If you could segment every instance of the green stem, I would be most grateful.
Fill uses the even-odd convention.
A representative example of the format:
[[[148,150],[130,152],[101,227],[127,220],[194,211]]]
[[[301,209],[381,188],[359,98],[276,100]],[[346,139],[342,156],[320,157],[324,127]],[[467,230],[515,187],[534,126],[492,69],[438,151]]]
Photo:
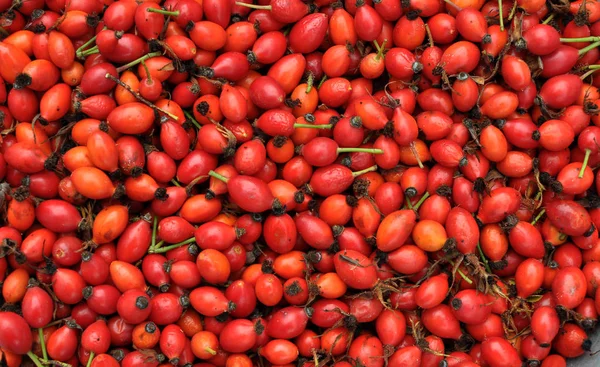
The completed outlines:
[[[89,358],[87,362],[86,367],[90,367],[95,356],[95,353],[91,351],[90,352]]]
[[[373,165],[373,166],[367,168],[359,171],[353,172],[352,171],[352,176],[355,177],[357,177],[361,175],[369,172],[376,171],[378,167],[377,165]]]
[[[147,12],[152,12],[174,17],[178,17],[180,14],[180,12],[178,11],[169,11],[161,9],[151,8],[146,8]]]
[[[556,14],[554,13],[550,14],[542,23],[543,24],[547,24],[554,19],[554,18]]]
[[[510,12],[508,17],[508,21],[510,21],[512,20],[514,16],[518,5],[516,1],[515,1]]]
[[[499,18],[500,26],[500,30],[503,32],[505,28],[504,28],[503,9],[503,2],[502,0],[498,0]]]
[[[492,273],[492,271],[490,267],[487,259],[484,254],[482,249],[479,243],[478,242],[477,246],[480,256],[481,259],[486,269],[489,273]]]
[[[381,46],[378,44],[377,40],[374,40],[374,45],[377,51],[377,57],[376,55],[377,60],[379,60],[384,57],[385,46],[387,42],[387,40],[384,40]],[[427,25],[424,25],[428,28],[425,29],[429,29]]]
[[[149,250],[149,253],[164,253],[169,251],[180,247],[195,242],[195,237],[193,237],[188,239],[181,242],[164,247],[157,248],[155,249],[151,252]]]
[[[164,242],[164,240],[162,240],[158,242],[154,248],[154,252],[155,251],[163,246]]]
[[[272,6],[270,5],[261,5],[249,4],[242,2],[235,2],[235,4],[240,6],[247,7],[252,9],[265,10],[269,10],[269,12],[272,8]]]
[[[152,82],[152,78],[149,69],[146,64],[144,60],[142,60],[141,63],[146,73],[146,77],[151,84]]]
[[[186,111],[184,111],[184,114],[189,121],[199,130],[202,128],[202,125],[196,120],[192,114]]]
[[[174,179],[172,179],[171,182],[172,184],[178,187],[181,187],[180,183],[178,182]]]
[[[587,42],[595,42],[600,41],[600,37],[596,37],[592,36],[591,37],[573,38],[560,38],[560,41],[564,43],[568,43]]]
[[[473,284],[473,281],[468,277],[458,268],[456,270],[459,275],[463,278],[463,280],[469,284]],[[453,266],[454,266],[454,263],[451,261],[448,262]]]
[[[226,183],[228,182],[229,178],[226,177],[222,175],[215,172],[216,171],[210,170],[212,171],[209,171],[208,175]]]
[[[411,198],[405,197],[406,201],[406,207],[411,210],[414,210],[413,204],[412,203]]]
[[[594,68],[592,69],[591,69],[582,75],[580,77],[581,80],[584,80],[591,75],[598,71],[598,69]]]
[[[295,123],[294,126],[294,128],[304,128],[323,129],[329,129],[333,128],[333,125],[331,124],[324,124],[320,125],[320,124],[315,125],[311,124],[303,124]]]
[[[473,281],[468,277],[459,269],[457,269],[457,273],[463,278],[463,280],[469,284],[473,284]]]
[[[156,51],[158,52],[149,53],[118,68],[117,67],[117,72],[120,73],[148,59],[153,57],[160,56],[162,53],[160,51]]]
[[[99,49],[98,46],[95,46],[91,48],[81,52],[81,57],[91,56],[90,55],[94,54],[99,53]]]
[[[378,52],[378,54],[381,49],[381,47],[379,45],[377,40],[375,40],[377,39],[373,40],[373,43],[377,52]]]
[[[419,208],[423,203],[430,195],[429,192],[425,192],[425,193],[414,206],[413,208],[415,211],[419,209]]]
[[[307,85],[306,92],[304,93],[308,94],[312,89],[314,82],[314,74],[311,72],[310,71],[307,80]]]
[[[585,155],[584,160],[582,166],[578,175],[578,178],[583,178],[585,172],[585,168],[587,167],[590,155],[591,155],[591,151],[590,149],[586,149],[585,151]]]
[[[42,355],[44,360],[47,360],[48,358],[45,341],[44,335],[43,328],[38,328],[38,332],[40,347],[41,345]]]
[[[327,75],[324,75],[318,85],[317,88],[320,89],[323,84],[327,79]]]
[[[545,209],[542,209],[534,219],[531,223],[533,225],[535,225],[541,218],[545,213]]]
[[[44,367],[40,360],[39,359],[33,352],[29,351],[28,353],[27,351],[27,355],[37,367]]]
[[[376,154],[382,154],[385,152],[381,149],[363,148],[338,148],[337,151],[339,153],[345,153],[360,152]]]
[[[153,225],[152,238],[151,242],[150,251],[152,251],[155,249],[156,245],[156,235],[157,231],[158,221],[156,216],[154,216],[153,221]]]
[[[82,56],[82,54],[87,47],[88,47],[93,43],[94,43],[97,37],[98,36],[93,36],[93,37],[76,50],[76,53],[77,57],[81,58]]]
[[[591,50],[600,46],[600,41],[598,41],[591,44],[586,47],[579,50],[578,53],[579,57],[583,56],[586,53]]]

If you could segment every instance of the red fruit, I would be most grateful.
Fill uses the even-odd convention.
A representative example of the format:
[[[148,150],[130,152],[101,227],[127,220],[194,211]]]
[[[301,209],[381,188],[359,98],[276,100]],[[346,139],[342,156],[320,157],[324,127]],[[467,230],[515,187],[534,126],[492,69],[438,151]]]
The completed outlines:
[[[13,312],[0,312],[0,325],[4,331],[0,336],[0,346],[1,348],[13,353],[23,355],[30,351],[32,346],[32,336],[27,323],[24,318]]]
[[[254,323],[252,321],[244,319],[237,319],[226,324],[219,336],[219,340],[221,348],[230,353],[243,353],[249,350],[255,345],[257,336]]]
[[[472,289],[467,289],[458,292],[452,299],[450,302],[453,313],[459,321],[468,324],[479,324],[485,321],[491,313],[492,309],[489,303],[489,298],[484,294]]]
[[[585,298],[587,287],[587,282],[585,276],[581,270],[576,267],[571,266],[560,269],[557,273],[552,283],[552,292],[558,304],[572,310],[579,305]]]
[[[560,326],[560,320],[556,311],[553,307],[543,306],[535,310],[531,319],[531,331],[536,341],[543,347],[549,346],[559,332]]]
[[[370,289],[377,281],[377,277],[376,270],[372,263],[365,255],[353,250],[339,251],[335,256],[334,259],[335,270],[344,282],[349,286],[356,289]]]
[[[482,344],[482,357],[491,367],[510,366],[519,366],[521,363],[521,359],[516,349],[506,340],[500,337],[492,337],[485,340]]]

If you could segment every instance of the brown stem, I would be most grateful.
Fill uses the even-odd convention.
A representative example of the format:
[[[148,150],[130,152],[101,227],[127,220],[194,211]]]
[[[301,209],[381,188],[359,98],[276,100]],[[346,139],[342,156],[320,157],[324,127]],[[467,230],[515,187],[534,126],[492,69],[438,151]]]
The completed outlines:
[[[151,102],[147,100],[134,91],[131,87],[117,78],[108,73],[104,77],[116,83],[125,89],[133,95],[141,102],[154,109],[166,115],[170,118],[176,121],[179,119],[178,116],[175,115],[158,107]]]

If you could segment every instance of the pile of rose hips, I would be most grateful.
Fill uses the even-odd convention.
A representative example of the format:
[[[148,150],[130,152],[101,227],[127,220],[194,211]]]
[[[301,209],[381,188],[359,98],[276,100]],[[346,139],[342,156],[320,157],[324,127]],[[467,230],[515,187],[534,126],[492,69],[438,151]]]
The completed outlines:
[[[0,0],[0,199],[2,219],[0,230],[0,360],[8,366],[239,367],[265,366],[306,367],[475,367],[564,367],[567,359],[594,351],[587,334],[594,331],[600,311],[600,178],[593,172],[600,164],[600,27],[600,2],[593,0],[453,0],[318,0],[306,2],[299,0],[170,0],[164,1],[103,0]]]

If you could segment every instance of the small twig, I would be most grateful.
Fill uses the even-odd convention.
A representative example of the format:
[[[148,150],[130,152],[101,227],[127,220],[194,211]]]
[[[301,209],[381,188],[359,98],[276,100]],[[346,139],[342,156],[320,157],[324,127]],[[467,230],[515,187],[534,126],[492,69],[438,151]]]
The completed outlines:
[[[117,67],[117,72],[120,73],[128,69],[133,66],[137,65],[141,62],[153,57],[161,56],[163,54],[162,53],[158,51],[156,52],[150,53],[145,55],[138,59],[134,60],[133,61],[118,68]]]
[[[156,239],[158,223],[158,220],[156,216],[154,216],[153,219],[153,228],[151,242],[150,250],[153,251],[156,246]]]
[[[416,159],[419,166],[422,170],[424,167],[424,166],[419,156],[419,154],[416,149],[414,141],[412,142],[411,142],[409,146],[412,153],[415,158]]]
[[[195,237],[193,237],[188,239],[181,242],[164,247],[161,247],[164,242],[165,241],[160,241],[152,251],[149,250],[148,253],[164,253],[170,251],[170,250],[178,248],[185,245],[190,244],[195,242]]]
[[[92,350],[89,355],[88,361],[87,362],[86,367],[90,367],[95,356],[95,354]]]
[[[189,121],[199,130],[202,128],[202,125],[196,120],[192,114],[184,110],[184,114]]]
[[[312,90],[314,82],[314,74],[311,72],[309,72],[307,80],[307,86],[306,91],[305,93],[307,94]]]
[[[39,359],[33,352],[29,351],[27,354],[33,363],[38,367],[44,367]]]
[[[79,58],[83,58],[83,53],[88,50],[85,50],[96,41],[97,35],[95,35],[89,40],[81,46],[76,50],[76,56]],[[103,30],[109,29],[107,27],[103,27]]]
[[[591,75],[598,71],[598,69],[593,68],[589,68],[589,70],[587,72],[580,76],[580,79],[583,80],[584,80]]]
[[[70,364],[54,360],[52,360],[42,359],[41,362],[45,365],[53,365],[61,367],[72,367],[72,365]]]
[[[368,267],[361,264],[360,263],[360,262],[345,255],[340,255],[340,259],[345,261],[346,262],[358,267],[363,268]]]
[[[105,76],[105,78],[109,79],[125,89],[133,95],[137,99],[143,103],[156,110],[166,115],[170,118],[176,121],[179,119],[178,116],[175,115],[158,107],[151,102],[147,100],[134,91],[131,87],[123,82],[117,78],[108,73]]]
[[[414,211],[414,208],[410,198],[407,197],[406,203],[406,207],[409,209]]]
[[[478,242],[477,246],[480,256],[481,259],[486,269],[489,273],[492,273],[492,271],[490,267],[487,259],[484,254],[482,249],[479,243]]]
[[[428,39],[429,47],[434,47],[434,43],[431,31],[429,26],[427,24],[424,25]]]
[[[154,251],[155,251],[160,248],[164,245],[164,240],[159,241],[156,245],[155,244]]]
[[[500,30],[503,32],[505,28],[504,28],[503,9],[503,0],[498,0],[499,21],[500,23]]]
[[[95,54],[100,53],[98,45],[88,49],[81,52],[80,53],[78,56],[80,58],[84,58],[91,55]]]
[[[552,21],[556,14],[557,13],[553,13],[545,19],[542,23],[543,24],[547,24],[551,21]]]
[[[430,196],[429,192],[425,192],[425,193],[413,207],[413,210],[417,211],[426,199]],[[410,198],[409,201],[410,203]]]
[[[469,284],[473,284],[473,281],[462,272],[459,267],[460,265],[460,261],[459,263],[455,263],[452,261],[448,260],[449,263],[455,268],[456,272],[460,275],[463,280]]]
[[[44,333],[44,329],[42,328],[38,328],[39,343],[41,348],[43,359],[46,360],[48,359],[47,351],[45,342]]]
[[[317,87],[319,90],[323,84],[327,79],[327,75],[324,75],[320,82],[319,83]]]
[[[545,209],[542,209],[539,213],[534,219],[531,223],[533,225],[535,225],[541,218],[545,213]]]
[[[516,12],[517,7],[518,3],[515,1],[512,7],[511,12],[510,12],[508,17],[508,21],[511,21],[513,18]]]

